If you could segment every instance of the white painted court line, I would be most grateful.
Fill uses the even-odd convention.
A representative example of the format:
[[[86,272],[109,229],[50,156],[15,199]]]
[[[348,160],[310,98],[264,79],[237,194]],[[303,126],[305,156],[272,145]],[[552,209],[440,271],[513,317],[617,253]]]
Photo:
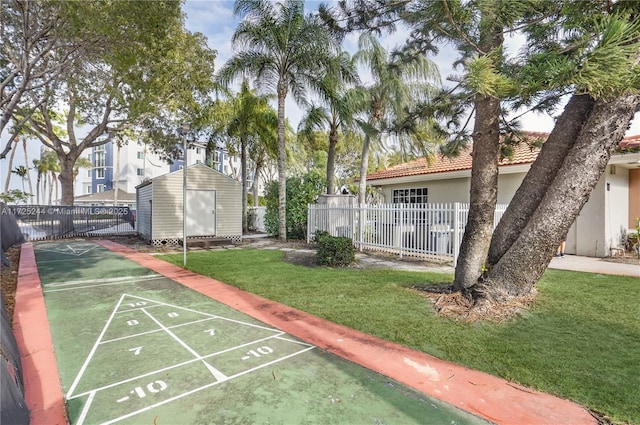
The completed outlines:
[[[102,425],[109,425],[131,417],[144,412],[148,411],[152,409],[174,401],[211,387],[213,387],[225,381],[216,381],[173,397],[138,410],[111,420],[102,423]],[[311,350],[316,347],[312,346],[300,351],[274,360],[231,376],[227,377],[227,381],[244,375],[279,362],[306,352]]]
[[[280,336],[276,336],[275,339],[283,340],[283,341],[300,344],[303,345],[312,346],[314,345],[310,344],[304,342],[291,339]],[[283,333],[284,335],[284,332]]]
[[[227,376],[221,372],[205,361],[205,359],[186,343],[182,340],[169,329],[165,326],[148,312],[144,309],[141,310],[176,341],[181,345],[188,351],[198,359],[202,361],[212,374],[218,381],[222,381],[227,379]]]
[[[124,281],[122,282],[118,282],[99,284],[95,284],[87,286],[76,286],[68,288],[54,289],[43,289],[43,293],[51,293],[67,291],[73,290],[84,289],[89,289],[103,286],[116,285],[126,284],[133,283],[137,283],[134,281]]]
[[[102,330],[85,361],[82,366],[70,388],[66,395],[67,399],[71,397],[74,391],[86,369],[86,368],[93,356],[100,342],[104,336],[114,317],[120,305],[125,297],[124,293],[120,298]]]
[[[106,283],[128,281],[128,280],[135,281],[155,279],[160,278],[164,278],[164,276],[157,274],[150,274],[152,275],[130,276],[123,276],[111,278],[89,279],[83,280],[69,281],[44,284],[48,287],[57,287],[77,285],[83,285],[95,283]]]
[[[95,391],[90,393],[88,398],[86,402],[78,419],[78,422],[74,425],[83,425],[85,419],[89,411],[89,409],[95,397],[96,393]]]
[[[82,411],[77,425],[82,425],[88,415],[91,403],[98,392],[146,377],[201,361],[209,370],[216,381],[144,408],[104,423],[111,424],[151,409],[195,393],[218,384],[292,357],[310,350],[316,347],[309,344],[284,337],[285,332],[272,328],[257,325],[173,305],[127,294],[122,294],[71,386],[66,396],[67,400],[83,397],[88,395],[89,397]],[[157,331],[164,331],[179,343],[193,355],[194,359],[146,373],[117,382],[89,390],[79,394],[74,394],[83,376],[95,354],[99,345],[116,340],[103,340],[117,313],[133,311],[127,306],[136,304],[130,302],[130,298],[141,300],[146,304],[132,310],[139,310],[149,317],[160,327]],[[173,333],[170,329],[206,321],[212,319],[219,319],[242,325],[273,332],[274,334],[213,353],[201,356]],[[278,358],[253,368],[248,369],[228,377],[205,360],[213,357],[259,343],[271,339],[277,339],[307,347],[295,353]],[[165,326],[145,308],[150,308],[164,306],[195,313],[205,316],[202,320],[179,324],[169,327]],[[128,336],[117,339],[127,339],[132,336]],[[122,310],[123,306],[128,310]]]
[[[80,393],[66,398],[69,400],[81,397],[91,393],[92,392],[97,392],[123,384],[156,374],[174,369],[193,363],[200,361],[197,357],[190,360],[146,373],[120,381]],[[272,339],[276,338],[285,333],[281,331],[279,335],[275,335],[255,340],[203,356],[202,359],[208,359],[238,349]],[[296,341],[289,341],[304,345],[308,345],[312,348],[315,347],[308,344]]]
[[[160,301],[156,301],[141,297],[138,296],[128,295],[130,297],[135,298],[149,302],[160,304],[190,312],[197,313],[214,317],[220,318],[220,319],[252,327],[271,331],[276,332],[281,332],[273,328],[250,323],[228,318],[214,315],[207,313],[202,312],[188,308],[178,306],[166,303]]]
[[[105,344],[132,338],[149,334],[160,332],[163,330],[161,329],[155,329],[157,330],[148,331],[140,333],[108,340],[101,341],[101,344]],[[176,325],[167,328],[172,329],[193,324],[217,319],[216,317],[211,317],[207,318],[194,321]]]
[[[95,244],[91,244],[84,250],[79,252],[74,249],[68,245],[65,246],[73,252],[71,252],[57,248],[46,248],[46,246],[38,246],[36,249],[40,251],[50,252],[55,253],[69,255],[78,257],[83,255],[101,246]],[[49,260],[44,262],[58,261],[62,261],[60,260]],[[87,244],[83,244],[86,246]],[[58,246],[60,245],[55,245]]]

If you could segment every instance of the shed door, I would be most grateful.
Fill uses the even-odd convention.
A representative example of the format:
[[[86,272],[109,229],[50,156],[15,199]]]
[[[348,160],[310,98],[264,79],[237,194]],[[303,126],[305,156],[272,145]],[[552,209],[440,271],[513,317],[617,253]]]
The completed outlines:
[[[216,190],[187,190],[187,237],[200,236],[216,236]]]

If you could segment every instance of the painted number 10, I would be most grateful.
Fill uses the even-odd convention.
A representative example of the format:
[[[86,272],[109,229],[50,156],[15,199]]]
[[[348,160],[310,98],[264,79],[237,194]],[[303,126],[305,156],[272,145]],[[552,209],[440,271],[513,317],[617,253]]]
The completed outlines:
[[[247,352],[248,356],[243,357],[243,360],[252,357],[258,358],[262,356],[263,355],[267,355],[273,353],[273,349],[267,346],[262,346],[264,347],[260,347],[255,350],[251,350]]]

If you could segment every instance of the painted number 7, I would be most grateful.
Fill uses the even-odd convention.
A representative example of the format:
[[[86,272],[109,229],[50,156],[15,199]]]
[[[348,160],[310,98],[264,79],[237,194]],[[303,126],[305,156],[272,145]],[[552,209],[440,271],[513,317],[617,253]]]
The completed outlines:
[[[139,347],[137,347],[129,349],[128,351],[132,351],[134,354],[135,355],[139,355],[143,347],[141,346]]]

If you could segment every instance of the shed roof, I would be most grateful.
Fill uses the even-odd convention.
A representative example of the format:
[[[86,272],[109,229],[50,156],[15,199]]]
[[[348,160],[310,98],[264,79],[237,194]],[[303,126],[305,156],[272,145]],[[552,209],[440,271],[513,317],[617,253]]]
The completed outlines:
[[[194,164],[187,167],[188,169],[195,168],[203,168],[207,170],[207,171],[238,183],[238,184],[242,184],[239,181],[216,170],[202,163],[197,163],[199,164]],[[167,178],[172,175],[182,173],[183,168],[175,171],[158,176],[157,176],[152,179],[148,179],[144,181],[136,187],[136,190],[148,185],[152,184],[155,180],[159,180]],[[187,175],[191,175],[188,172]]]

